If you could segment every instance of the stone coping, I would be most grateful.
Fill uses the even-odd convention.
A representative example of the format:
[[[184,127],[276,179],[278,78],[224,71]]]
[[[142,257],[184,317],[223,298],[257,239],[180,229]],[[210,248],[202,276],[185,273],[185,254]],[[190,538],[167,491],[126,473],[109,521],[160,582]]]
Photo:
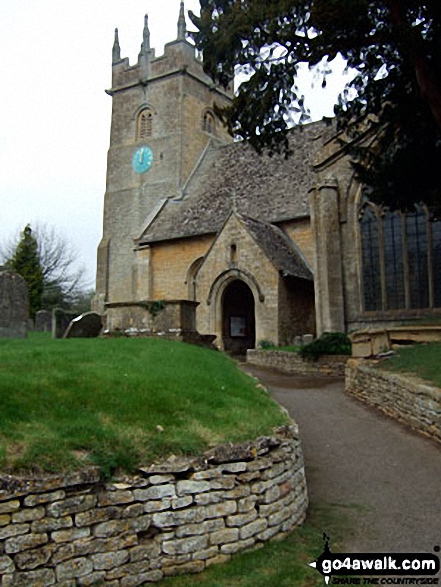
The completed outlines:
[[[210,565],[227,561],[235,553],[284,536],[304,520],[308,503],[303,458],[297,425],[278,428],[271,436],[261,437],[249,443],[221,445],[195,458],[172,458],[109,482],[102,480],[99,469],[93,467],[79,472],[31,478],[0,475],[0,574],[2,587],[44,587],[54,585],[70,587],[98,584],[114,587],[132,587],[160,580],[167,576],[202,571]]]
[[[345,392],[380,410],[387,415],[396,419],[429,436],[436,441],[441,443],[441,389],[414,376],[374,368],[372,361],[364,359],[351,359],[346,365]]]
[[[354,357],[364,358],[374,356],[391,349],[393,344],[419,343],[426,342],[441,342],[441,325],[409,325],[405,326],[391,326],[384,328],[369,328],[358,330],[350,334],[349,337],[352,343],[352,353]]]

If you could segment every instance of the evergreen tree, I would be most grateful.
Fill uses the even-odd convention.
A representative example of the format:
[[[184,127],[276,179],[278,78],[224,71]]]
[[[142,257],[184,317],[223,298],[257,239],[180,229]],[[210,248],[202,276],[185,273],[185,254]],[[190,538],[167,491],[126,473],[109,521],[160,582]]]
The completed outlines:
[[[37,241],[33,235],[31,227],[28,224],[24,229],[20,240],[12,257],[6,264],[7,267],[17,272],[24,278],[27,283],[29,290],[30,318],[34,319],[37,311],[41,309],[44,280],[43,272],[38,251],[38,245]]]
[[[43,224],[37,224],[32,231],[28,225],[25,230],[29,230],[28,239],[32,239],[37,250],[32,253],[39,260],[40,268],[43,278],[43,289],[39,298],[39,309],[49,310],[58,307],[69,310],[85,292],[86,286],[83,280],[84,269],[77,266],[77,252],[68,242],[63,235],[59,235],[54,228]],[[16,257],[24,237],[20,234],[20,241],[15,235],[0,247],[0,260],[5,259],[8,266],[12,267],[13,261]]]
[[[340,97],[335,109],[338,129],[346,132],[348,151],[352,154],[360,180],[372,187],[371,197],[395,207],[407,207],[420,199],[441,209],[441,1],[435,0],[201,0],[201,16],[189,15],[198,30],[194,35],[197,48],[204,52],[205,71],[224,86],[231,82],[235,68],[247,74],[248,78],[239,88],[231,107],[218,112],[232,134],[247,139],[261,152],[264,148],[290,153],[286,135],[294,111],[298,112],[301,123],[308,117],[304,99],[295,83],[299,64],[305,62],[323,76],[323,85],[330,71],[329,63],[339,52],[356,74]],[[363,141],[367,132],[376,139],[369,149]]]

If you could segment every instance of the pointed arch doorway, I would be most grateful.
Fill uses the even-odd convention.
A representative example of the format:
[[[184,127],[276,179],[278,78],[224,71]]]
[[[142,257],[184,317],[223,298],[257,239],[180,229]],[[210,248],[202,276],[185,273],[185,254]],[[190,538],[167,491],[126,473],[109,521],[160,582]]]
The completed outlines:
[[[222,295],[221,308],[222,306],[222,331],[223,347],[226,352],[240,355],[245,354],[247,349],[255,347],[255,303],[253,294],[249,286],[243,281],[239,279],[234,279],[225,288]]]

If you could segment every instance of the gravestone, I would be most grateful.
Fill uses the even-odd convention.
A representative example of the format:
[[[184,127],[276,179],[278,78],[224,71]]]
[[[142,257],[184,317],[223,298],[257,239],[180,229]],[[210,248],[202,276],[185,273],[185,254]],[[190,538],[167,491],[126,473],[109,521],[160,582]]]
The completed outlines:
[[[35,331],[40,332],[52,332],[52,312],[45,310],[41,310],[36,313],[35,320]]]
[[[73,338],[77,337],[82,338],[87,338],[98,337],[102,328],[101,316],[95,312],[87,312],[73,319],[70,323],[64,335],[64,338]]]
[[[0,337],[23,338],[27,337],[27,328],[29,316],[29,296],[27,283],[18,273],[8,270],[0,271]]]
[[[76,313],[68,312],[60,308],[55,308],[52,312],[52,338],[63,338],[70,323],[77,315]]]

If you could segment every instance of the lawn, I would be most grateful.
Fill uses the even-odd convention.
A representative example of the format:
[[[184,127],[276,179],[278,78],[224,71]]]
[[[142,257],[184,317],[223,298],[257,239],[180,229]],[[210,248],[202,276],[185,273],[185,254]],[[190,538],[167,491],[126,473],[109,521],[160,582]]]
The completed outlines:
[[[386,361],[379,363],[379,368],[391,371],[407,373],[415,375],[441,388],[441,344],[437,343],[430,343],[428,344],[417,344],[407,347],[403,347],[398,350],[396,355]]]
[[[44,335],[34,335],[25,340],[0,339],[0,468],[3,472],[72,470],[89,464],[100,465],[105,473],[111,474],[117,469],[131,471],[138,466],[172,454],[193,454],[218,443],[244,441],[269,432],[273,427],[286,423],[287,417],[255,380],[242,373],[228,356],[218,352],[178,342],[148,339],[83,339],[53,340]]]
[[[277,346],[273,345],[273,346],[266,347],[265,351],[266,350],[273,350],[287,352],[291,352],[298,353],[301,351],[302,347],[301,345],[297,345]]]
[[[281,541],[273,541],[259,549],[236,555],[227,563],[212,566],[207,570],[199,574],[169,578],[161,582],[161,587],[321,587],[325,584],[323,577],[308,565],[322,554],[324,546],[323,535],[324,531],[331,539],[331,550],[344,553],[343,542],[350,534],[346,512],[336,505],[320,506],[314,503],[309,510],[306,522]]]

